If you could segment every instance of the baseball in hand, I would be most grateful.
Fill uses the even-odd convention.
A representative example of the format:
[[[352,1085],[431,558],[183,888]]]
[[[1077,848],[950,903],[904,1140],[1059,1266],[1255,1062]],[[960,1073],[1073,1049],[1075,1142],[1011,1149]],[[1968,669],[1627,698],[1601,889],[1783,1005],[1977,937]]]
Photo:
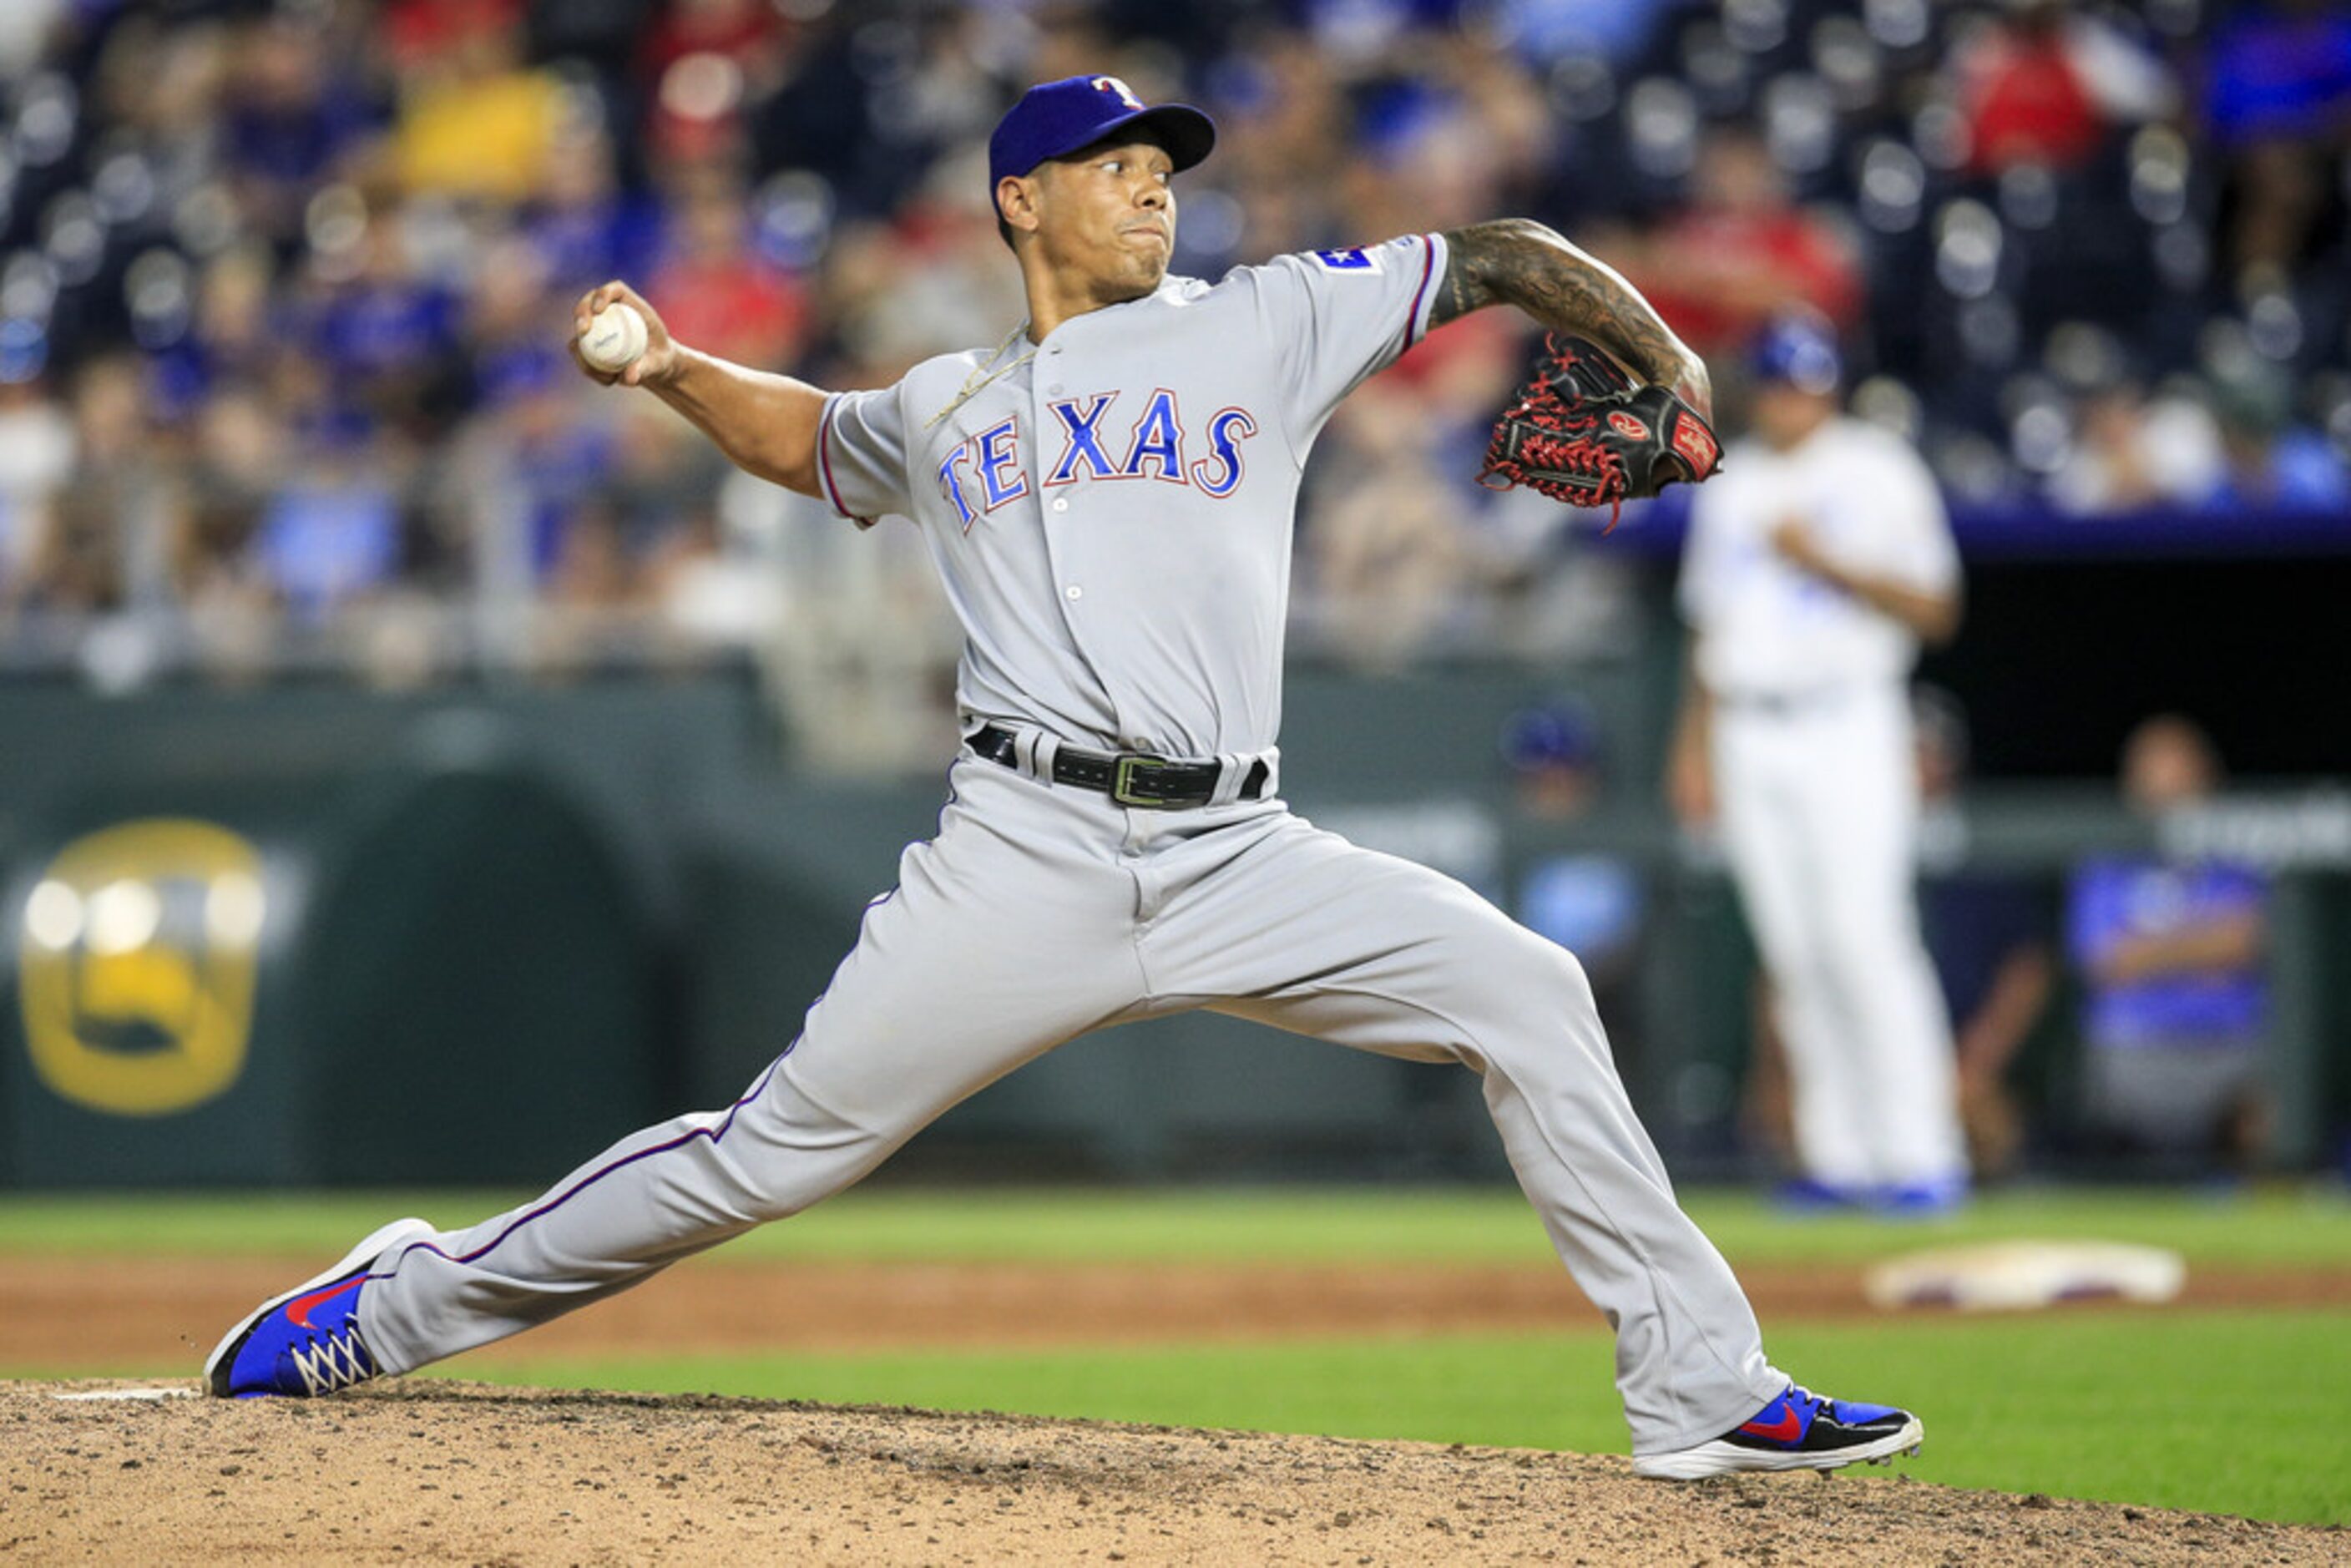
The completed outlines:
[[[642,314],[626,302],[615,302],[596,312],[580,340],[580,356],[596,370],[615,375],[624,371],[648,348],[648,327]]]

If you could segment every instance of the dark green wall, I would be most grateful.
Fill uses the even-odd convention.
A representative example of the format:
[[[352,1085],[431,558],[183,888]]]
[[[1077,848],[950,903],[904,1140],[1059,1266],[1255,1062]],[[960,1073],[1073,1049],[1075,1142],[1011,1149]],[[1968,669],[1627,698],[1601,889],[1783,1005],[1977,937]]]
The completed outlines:
[[[499,696],[368,698],[331,693],[187,694],[110,702],[55,691],[0,692],[0,750],[13,764],[0,786],[0,875],[11,910],[0,1046],[0,1179],[27,1185],[531,1181],[562,1168],[674,1100],[684,1073],[673,814],[705,778],[740,771],[761,745],[755,701],[739,687],[647,687]],[[174,912],[147,947],[156,962],[193,971],[198,998],[235,995],[249,970],[252,1001],[244,1062],[225,1090],[187,1108],[138,1115],[83,1102],[34,1068],[26,1004],[30,961],[72,998],[74,1050],[160,1061],[184,1049],[193,1019],[169,968],[148,979],[80,949],[52,963],[29,938],[27,904],[68,846],[125,825],[160,821],[225,831],[257,856],[268,909],[258,946],[241,953],[206,937],[207,883],[169,864],[133,868]]]
[[[114,701],[58,690],[0,690],[0,881],[7,967],[0,1007],[0,1182],[39,1186],[228,1183],[544,1182],[644,1122],[726,1102],[791,1040],[907,843],[935,831],[942,782],[825,782],[782,769],[756,692],[725,681],[387,698],[329,691],[179,693]],[[1301,670],[1290,681],[1284,791],[1299,809],[1364,842],[1426,858],[1514,908],[1527,868],[1546,855],[1592,850],[1624,857],[1640,871],[1648,920],[1636,953],[1602,991],[1627,1084],[1679,1172],[1732,1170],[1740,1155],[1729,1110],[1746,1056],[1748,950],[1720,874],[1686,850],[1655,806],[1656,720],[1670,673],[1625,665],[1577,683],[1613,739],[1614,789],[1596,813],[1568,823],[1533,820],[1514,809],[1497,739],[1510,713],[1561,688],[1515,670],[1447,669],[1383,681]],[[1074,1042],[956,1110],[900,1157],[899,1171],[998,1176],[1433,1176],[1502,1169],[1469,1073],[1365,1058],[1198,1013]],[[61,1097],[32,1067],[24,1021],[26,909],[61,848],[95,831],[163,816],[228,828],[263,857],[271,913],[256,956],[249,1056],[226,1092],[167,1115],[109,1114]],[[2288,1153],[2315,1158],[2346,1121],[2343,853],[2319,810],[2301,848],[2287,843],[2276,967],[2282,1013],[2275,1061]],[[1982,792],[1973,809],[1969,859],[2047,882],[2088,846],[2144,841],[2100,788]],[[172,1050],[170,1021],[108,1019],[100,986],[89,1018],[95,1051]]]

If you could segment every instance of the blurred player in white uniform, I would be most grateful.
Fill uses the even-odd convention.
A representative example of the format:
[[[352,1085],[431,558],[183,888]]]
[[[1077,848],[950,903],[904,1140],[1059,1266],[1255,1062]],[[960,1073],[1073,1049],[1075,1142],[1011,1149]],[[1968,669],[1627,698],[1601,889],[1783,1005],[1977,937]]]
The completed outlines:
[[[1831,330],[1814,317],[1782,316],[1756,342],[1752,434],[1727,454],[1721,475],[1696,494],[1679,591],[1693,642],[1670,784],[1685,821],[1715,820],[1772,989],[1776,1022],[1789,1058],[1796,1146],[1804,1173],[1789,1195],[1810,1203],[1865,1203],[1899,1212],[1935,1213],[1963,1202],[1968,1184],[1950,1033],[1917,918],[1912,848],[1918,807],[1906,685],[1921,643],[1947,641],[1960,618],[1959,565],[1938,495],[1922,459],[1896,435],[1840,412],[1841,360]]]

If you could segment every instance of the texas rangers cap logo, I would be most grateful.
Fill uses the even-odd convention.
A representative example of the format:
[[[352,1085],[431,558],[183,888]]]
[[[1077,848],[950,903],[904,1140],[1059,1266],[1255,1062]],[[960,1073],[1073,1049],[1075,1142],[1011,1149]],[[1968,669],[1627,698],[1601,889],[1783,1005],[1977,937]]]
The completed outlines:
[[[1214,123],[1198,109],[1180,104],[1147,105],[1122,78],[1106,74],[1072,76],[1031,87],[998,122],[989,140],[989,175],[991,191],[1008,177],[1027,175],[1043,162],[1072,153],[1132,127],[1136,138],[1155,140],[1167,152],[1176,172],[1193,167],[1207,156],[1215,142]]]
[[[1140,111],[1147,108],[1122,79],[1113,76],[1098,76],[1092,78],[1090,85],[1099,91],[1113,94],[1129,110]]]
[[[1620,411],[1609,413],[1608,423],[1613,430],[1628,439],[1639,440],[1647,438],[1651,434],[1647,425],[1632,414]]]

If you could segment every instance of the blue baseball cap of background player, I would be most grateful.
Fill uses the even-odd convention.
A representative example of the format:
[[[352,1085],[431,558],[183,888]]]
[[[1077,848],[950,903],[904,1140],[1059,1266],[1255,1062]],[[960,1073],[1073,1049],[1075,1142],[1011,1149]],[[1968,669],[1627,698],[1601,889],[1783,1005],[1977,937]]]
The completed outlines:
[[[1843,376],[1843,361],[1834,328],[1826,319],[1812,311],[1787,311],[1770,319],[1748,345],[1747,364],[1750,375],[1759,385],[1780,383],[1819,397],[1834,393]]]
[[[1512,714],[1506,722],[1501,737],[1502,755],[1513,770],[1520,773],[1556,768],[1591,768],[1599,764],[1601,748],[1598,723],[1588,705],[1579,700],[1560,699],[1530,706]]]
[[[1103,141],[1115,132],[1129,130],[1157,141],[1167,152],[1176,172],[1191,168],[1208,157],[1217,139],[1214,123],[1203,110],[1184,104],[1145,105],[1120,78],[1080,75],[1034,86],[1001,118],[989,141],[990,198],[1005,178],[1026,176],[1042,163]]]

